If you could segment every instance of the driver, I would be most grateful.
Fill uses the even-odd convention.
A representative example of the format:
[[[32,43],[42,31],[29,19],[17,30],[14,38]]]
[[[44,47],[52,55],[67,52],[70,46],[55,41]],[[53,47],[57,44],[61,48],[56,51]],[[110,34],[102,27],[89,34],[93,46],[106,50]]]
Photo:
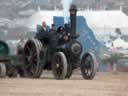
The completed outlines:
[[[59,42],[58,40],[59,45],[61,45],[69,41],[70,34],[66,32],[65,31],[64,27],[62,26],[60,26],[57,31],[58,35]]]

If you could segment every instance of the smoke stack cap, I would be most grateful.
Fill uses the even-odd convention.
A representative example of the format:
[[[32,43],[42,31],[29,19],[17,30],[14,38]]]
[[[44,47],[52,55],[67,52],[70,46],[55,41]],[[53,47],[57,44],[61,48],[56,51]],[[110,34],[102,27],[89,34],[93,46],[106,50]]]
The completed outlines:
[[[71,5],[69,12],[70,10],[70,14],[75,14],[77,10],[77,9],[76,5]]]

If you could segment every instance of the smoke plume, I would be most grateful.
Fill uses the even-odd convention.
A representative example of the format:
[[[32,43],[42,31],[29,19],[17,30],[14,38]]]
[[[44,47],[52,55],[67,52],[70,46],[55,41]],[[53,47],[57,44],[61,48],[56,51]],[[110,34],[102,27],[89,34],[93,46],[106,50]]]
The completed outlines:
[[[69,10],[71,3],[72,5],[72,0],[62,0],[63,10],[64,19],[65,23],[68,23],[69,19],[68,16],[69,18]]]

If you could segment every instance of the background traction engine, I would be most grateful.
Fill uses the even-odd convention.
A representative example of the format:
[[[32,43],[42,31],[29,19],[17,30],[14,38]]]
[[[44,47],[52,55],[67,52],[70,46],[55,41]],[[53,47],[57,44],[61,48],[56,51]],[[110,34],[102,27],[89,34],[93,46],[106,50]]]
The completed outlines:
[[[72,74],[72,71],[77,68],[80,67],[82,75],[84,79],[93,79],[95,75],[96,71],[96,63],[95,65],[96,59],[93,53],[84,53],[83,56],[81,56],[82,52],[82,47],[81,43],[77,41],[78,36],[76,33],[76,17],[77,9],[75,5],[72,5],[70,8],[70,18],[71,24],[69,32],[70,34],[69,39],[68,41],[63,43],[64,44],[58,44],[53,48],[49,47],[50,45],[50,43],[47,44],[46,41],[50,39],[50,34],[51,33],[47,33],[46,32],[45,37],[40,38],[38,37],[42,35],[37,34],[36,38],[31,39],[27,41],[24,47],[24,55],[25,65],[24,67],[26,71],[27,76],[33,78],[38,78],[40,77],[43,70],[52,70],[53,72],[54,77],[57,79],[61,79],[70,78]],[[58,38],[57,42],[61,41]],[[57,37],[57,33],[56,31],[56,35]],[[48,37],[49,37],[49,38],[45,38]],[[50,42],[49,40],[48,42]]]
[[[18,57],[14,54],[11,54],[10,50],[11,52],[11,48],[10,48],[8,43],[4,41],[0,41],[0,77],[3,78],[7,76],[10,77],[17,77],[18,71],[17,67],[21,67],[22,66],[17,63],[20,61],[18,61],[16,57]]]

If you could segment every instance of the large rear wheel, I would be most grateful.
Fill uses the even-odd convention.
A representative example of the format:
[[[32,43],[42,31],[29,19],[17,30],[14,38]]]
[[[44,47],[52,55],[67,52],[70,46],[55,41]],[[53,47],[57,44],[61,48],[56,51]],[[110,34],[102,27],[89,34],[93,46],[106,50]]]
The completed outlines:
[[[28,77],[33,78],[39,78],[41,75],[43,68],[42,69],[43,66],[40,61],[40,53],[42,46],[41,42],[36,39],[31,39],[33,40],[28,40],[25,45],[24,49],[25,59],[25,63],[24,67],[26,72],[23,73],[27,74]]]
[[[52,65],[53,76],[54,74],[55,79],[65,79],[65,77],[67,73],[67,60],[65,54],[62,52],[59,52],[55,53],[55,54],[53,58]]]
[[[85,53],[82,58],[80,66],[82,75],[84,79],[89,79],[89,80],[93,79],[96,73],[96,66],[95,62],[96,64],[96,59],[94,55],[91,53]]]

